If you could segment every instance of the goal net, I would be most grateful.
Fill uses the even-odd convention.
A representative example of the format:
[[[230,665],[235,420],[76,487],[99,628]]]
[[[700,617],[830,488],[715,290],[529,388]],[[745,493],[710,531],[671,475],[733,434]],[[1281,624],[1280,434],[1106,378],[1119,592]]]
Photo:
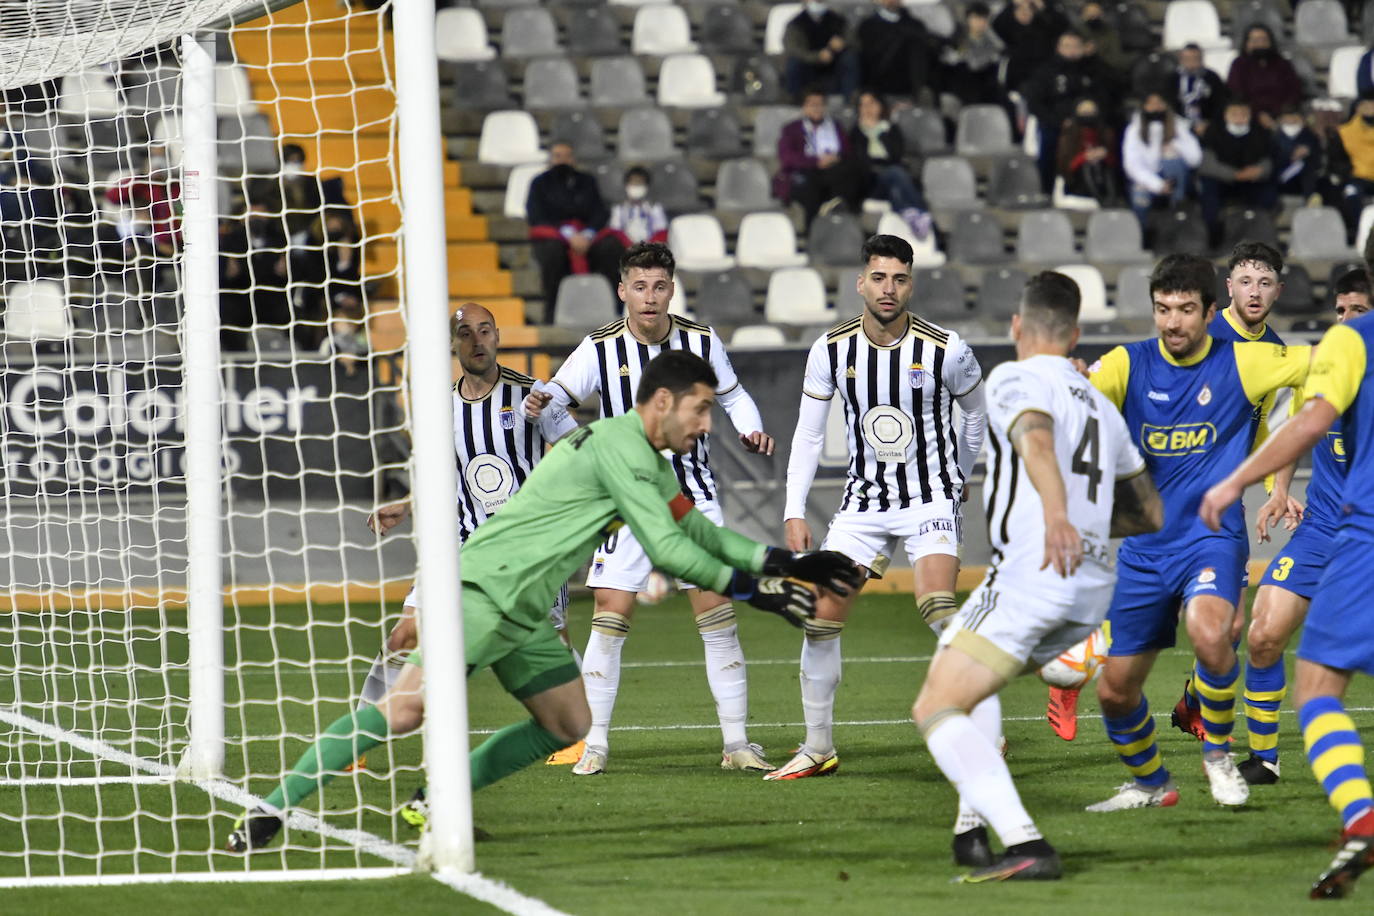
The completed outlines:
[[[415,571],[415,545],[407,527],[380,541],[364,524],[375,505],[407,496],[410,436],[403,385],[397,95],[390,11],[324,0],[250,5],[227,20],[225,0],[7,1],[0,25],[0,72],[6,103],[0,134],[0,386],[4,391],[0,447],[0,883],[345,869],[412,865],[414,838],[393,814],[424,781],[418,738],[385,745],[295,813],[281,842],[248,858],[223,851],[224,837],[244,806],[267,794],[324,727],[353,706]]]

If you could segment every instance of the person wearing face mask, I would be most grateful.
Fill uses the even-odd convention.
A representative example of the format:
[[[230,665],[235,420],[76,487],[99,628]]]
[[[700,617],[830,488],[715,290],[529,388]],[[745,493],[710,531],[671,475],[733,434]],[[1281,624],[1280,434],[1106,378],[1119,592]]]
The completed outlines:
[[[1195,132],[1201,134],[1211,122],[1221,118],[1226,94],[1226,89],[1219,75],[1204,65],[1202,49],[1196,43],[1190,43],[1178,51],[1172,106],[1177,113],[1190,121]]]
[[[635,166],[627,171],[625,178],[625,200],[612,208],[608,228],[621,242],[625,248],[643,242],[667,242],[668,218],[662,205],[650,198],[650,177],[648,171],[640,166]]]
[[[282,147],[281,162],[281,196],[285,205],[287,230],[292,244],[296,246],[305,244],[312,225],[318,219],[324,198],[320,181],[317,176],[305,170],[305,150],[299,144],[286,144]]]
[[[974,0],[965,7],[964,22],[942,53],[942,89],[956,96],[962,105],[979,104],[1006,104],[1006,97],[999,82],[999,73],[1006,50],[1001,40],[991,28],[990,7],[981,0]]]
[[[1007,62],[1004,78],[1004,87],[1008,92],[1019,91],[1040,65],[1053,58],[1056,40],[1070,24],[1052,0],[1014,0],[1002,8],[992,22],[992,29],[1007,49]]]
[[[787,24],[783,39],[785,62],[784,80],[788,93],[798,98],[806,87],[818,86],[828,93],[851,97],[858,86],[859,70],[857,57],[847,38],[848,28],[846,19],[818,0],[808,0],[800,13]]]
[[[1023,90],[1030,111],[1038,119],[1040,135],[1039,167],[1043,190],[1047,193],[1052,189],[1056,173],[1058,145],[1061,126],[1072,117],[1080,100],[1089,99],[1097,103],[1099,111],[1105,109],[1111,97],[1108,81],[1104,80],[1097,62],[1085,59],[1085,43],[1083,34],[1069,28],[1058,37],[1055,56],[1038,68]]]
[[[1322,170],[1322,147],[1319,139],[1307,124],[1303,111],[1295,106],[1287,106],[1280,112],[1273,140],[1274,167],[1280,194],[1295,195],[1307,200],[1317,193],[1318,183]]]
[[[1116,74],[1123,74],[1129,71],[1133,59],[1123,50],[1120,35],[1106,19],[1103,5],[1095,0],[1088,0],[1079,11],[1079,28],[1093,47],[1096,58],[1110,71]]]
[[[1353,116],[1340,127],[1329,151],[1331,159],[1331,172],[1341,180],[1341,208],[1346,224],[1348,243],[1354,243],[1361,212],[1374,193],[1374,94],[1367,94],[1357,102]]]
[[[877,10],[859,24],[856,34],[856,52],[863,86],[888,97],[906,97],[917,99],[935,74],[933,65],[936,45],[925,25],[908,12],[901,0],[877,0]]]
[[[1073,118],[1065,121],[1061,129],[1057,155],[1058,173],[1064,180],[1067,193],[1097,200],[1104,207],[1118,206],[1122,197],[1117,152],[1119,146],[1116,131],[1102,119],[1097,103],[1088,97],[1077,102]]]
[[[1202,138],[1203,158],[1199,169],[1202,210],[1213,243],[1220,240],[1220,214],[1223,204],[1232,204],[1247,208],[1272,210],[1277,204],[1278,189],[1274,177],[1271,132],[1254,121],[1251,105],[1242,98],[1232,98],[1225,108],[1222,122],[1212,124]]]
[[[1279,112],[1287,105],[1300,105],[1303,94],[1301,81],[1289,61],[1280,54],[1271,31],[1267,26],[1256,24],[1248,27],[1244,44],[1244,52],[1233,61],[1226,83],[1230,92],[1248,100],[1261,126],[1271,130]]]
[[[819,89],[810,89],[804,95],[800,118],[783,125],[777,145],[780,170],[773,180],[773,195],[785,203],[796,202],[803,208],[807,230],[818,214],[842,206],[854,213],[860,212],[869,180],[868,170],[858,156],[842,126],[827,113],[825,94]]]
[[[1187,120],[1171,112],[1163,92],[1156,91],[1148,94],[1124,132],[1122,154],[1131,206],[1144,227],[1151,207],[1182,203],[1191,187],[1193,171],[1202,163],[1202,149]]]

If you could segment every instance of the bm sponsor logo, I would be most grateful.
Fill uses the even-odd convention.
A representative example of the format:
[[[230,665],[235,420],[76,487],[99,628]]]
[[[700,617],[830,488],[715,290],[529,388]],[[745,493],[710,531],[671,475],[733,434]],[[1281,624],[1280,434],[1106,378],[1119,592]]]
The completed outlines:
[[[1217,436],[1216,428],[1212,423],[1204,422],[1165,427],[1154,426],[1147,424],[1142,424],[1142,443],[1145,451],[1149,454],[1162,457],[1173,457],[1206,452],[1215,444]]]

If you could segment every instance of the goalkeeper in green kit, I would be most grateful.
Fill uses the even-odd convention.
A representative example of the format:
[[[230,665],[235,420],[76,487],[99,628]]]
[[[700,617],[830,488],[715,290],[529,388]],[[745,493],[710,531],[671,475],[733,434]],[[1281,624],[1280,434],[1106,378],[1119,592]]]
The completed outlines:
[[[613,531],[627,523],[657,569],[781,616],[797,627],[815,613],[815,594],[798,579],[847,595],[859,584],[859,570],[844,556],[831,552],[798,553],[764,546],[712,523],[691,506],[662,451],[685,455],[710,428],[717,380],[710,363],[686,351],[669,350],[654,358],[643,372],[632,412],[592,423],[563,437],[498,513],[479,527],[462,548],[463,620],[468,674],[490,666],[504,688],[530,711],[532,718],[497,731],[470,753],[471,787],[478,790],[582,739],[591,722],[579,669],[549,623],[547,610],[559,588]],[[287,810],[322,787],[354,759],[394,735],[403,735],[419,727],[424,717],[421,658],[418,650],[410,658],[393,689],[373,707],[349,713],[336,720],[285,776],[280,786],[236,823],[225,846],[233,852],[264,848],[281,829]]]

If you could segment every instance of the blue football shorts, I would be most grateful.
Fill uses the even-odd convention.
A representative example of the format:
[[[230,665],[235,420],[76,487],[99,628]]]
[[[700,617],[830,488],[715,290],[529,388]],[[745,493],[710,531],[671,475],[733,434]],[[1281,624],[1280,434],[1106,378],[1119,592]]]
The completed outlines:
[[[1338,536],[1333,542],[1330,560],[1314,594],[1297,650],[1298,658],[1343,670],[1355,670],[1374,675],[1374,614],[1369,606],[1369,554],[1374,545],[1364,540]]]
[[[1298,527],[1287,544],[1270,562],[1259,584],[1276,586],[1304,598],[1311,599],[1331,559],[1336,530],[1328,526],[1311,520],[1304,520]]]
[[[1167,553],[1137,553],[1124,544],[1117,557],[1117,581],[1108,616],[1111,629],[1110,656],[1128,656],[1175,646],[1180,609],[1196,596],[1217,596],[1238,605],[1247,586],[1248,542],[1220,536],[1200,539],[1179,550]]]

